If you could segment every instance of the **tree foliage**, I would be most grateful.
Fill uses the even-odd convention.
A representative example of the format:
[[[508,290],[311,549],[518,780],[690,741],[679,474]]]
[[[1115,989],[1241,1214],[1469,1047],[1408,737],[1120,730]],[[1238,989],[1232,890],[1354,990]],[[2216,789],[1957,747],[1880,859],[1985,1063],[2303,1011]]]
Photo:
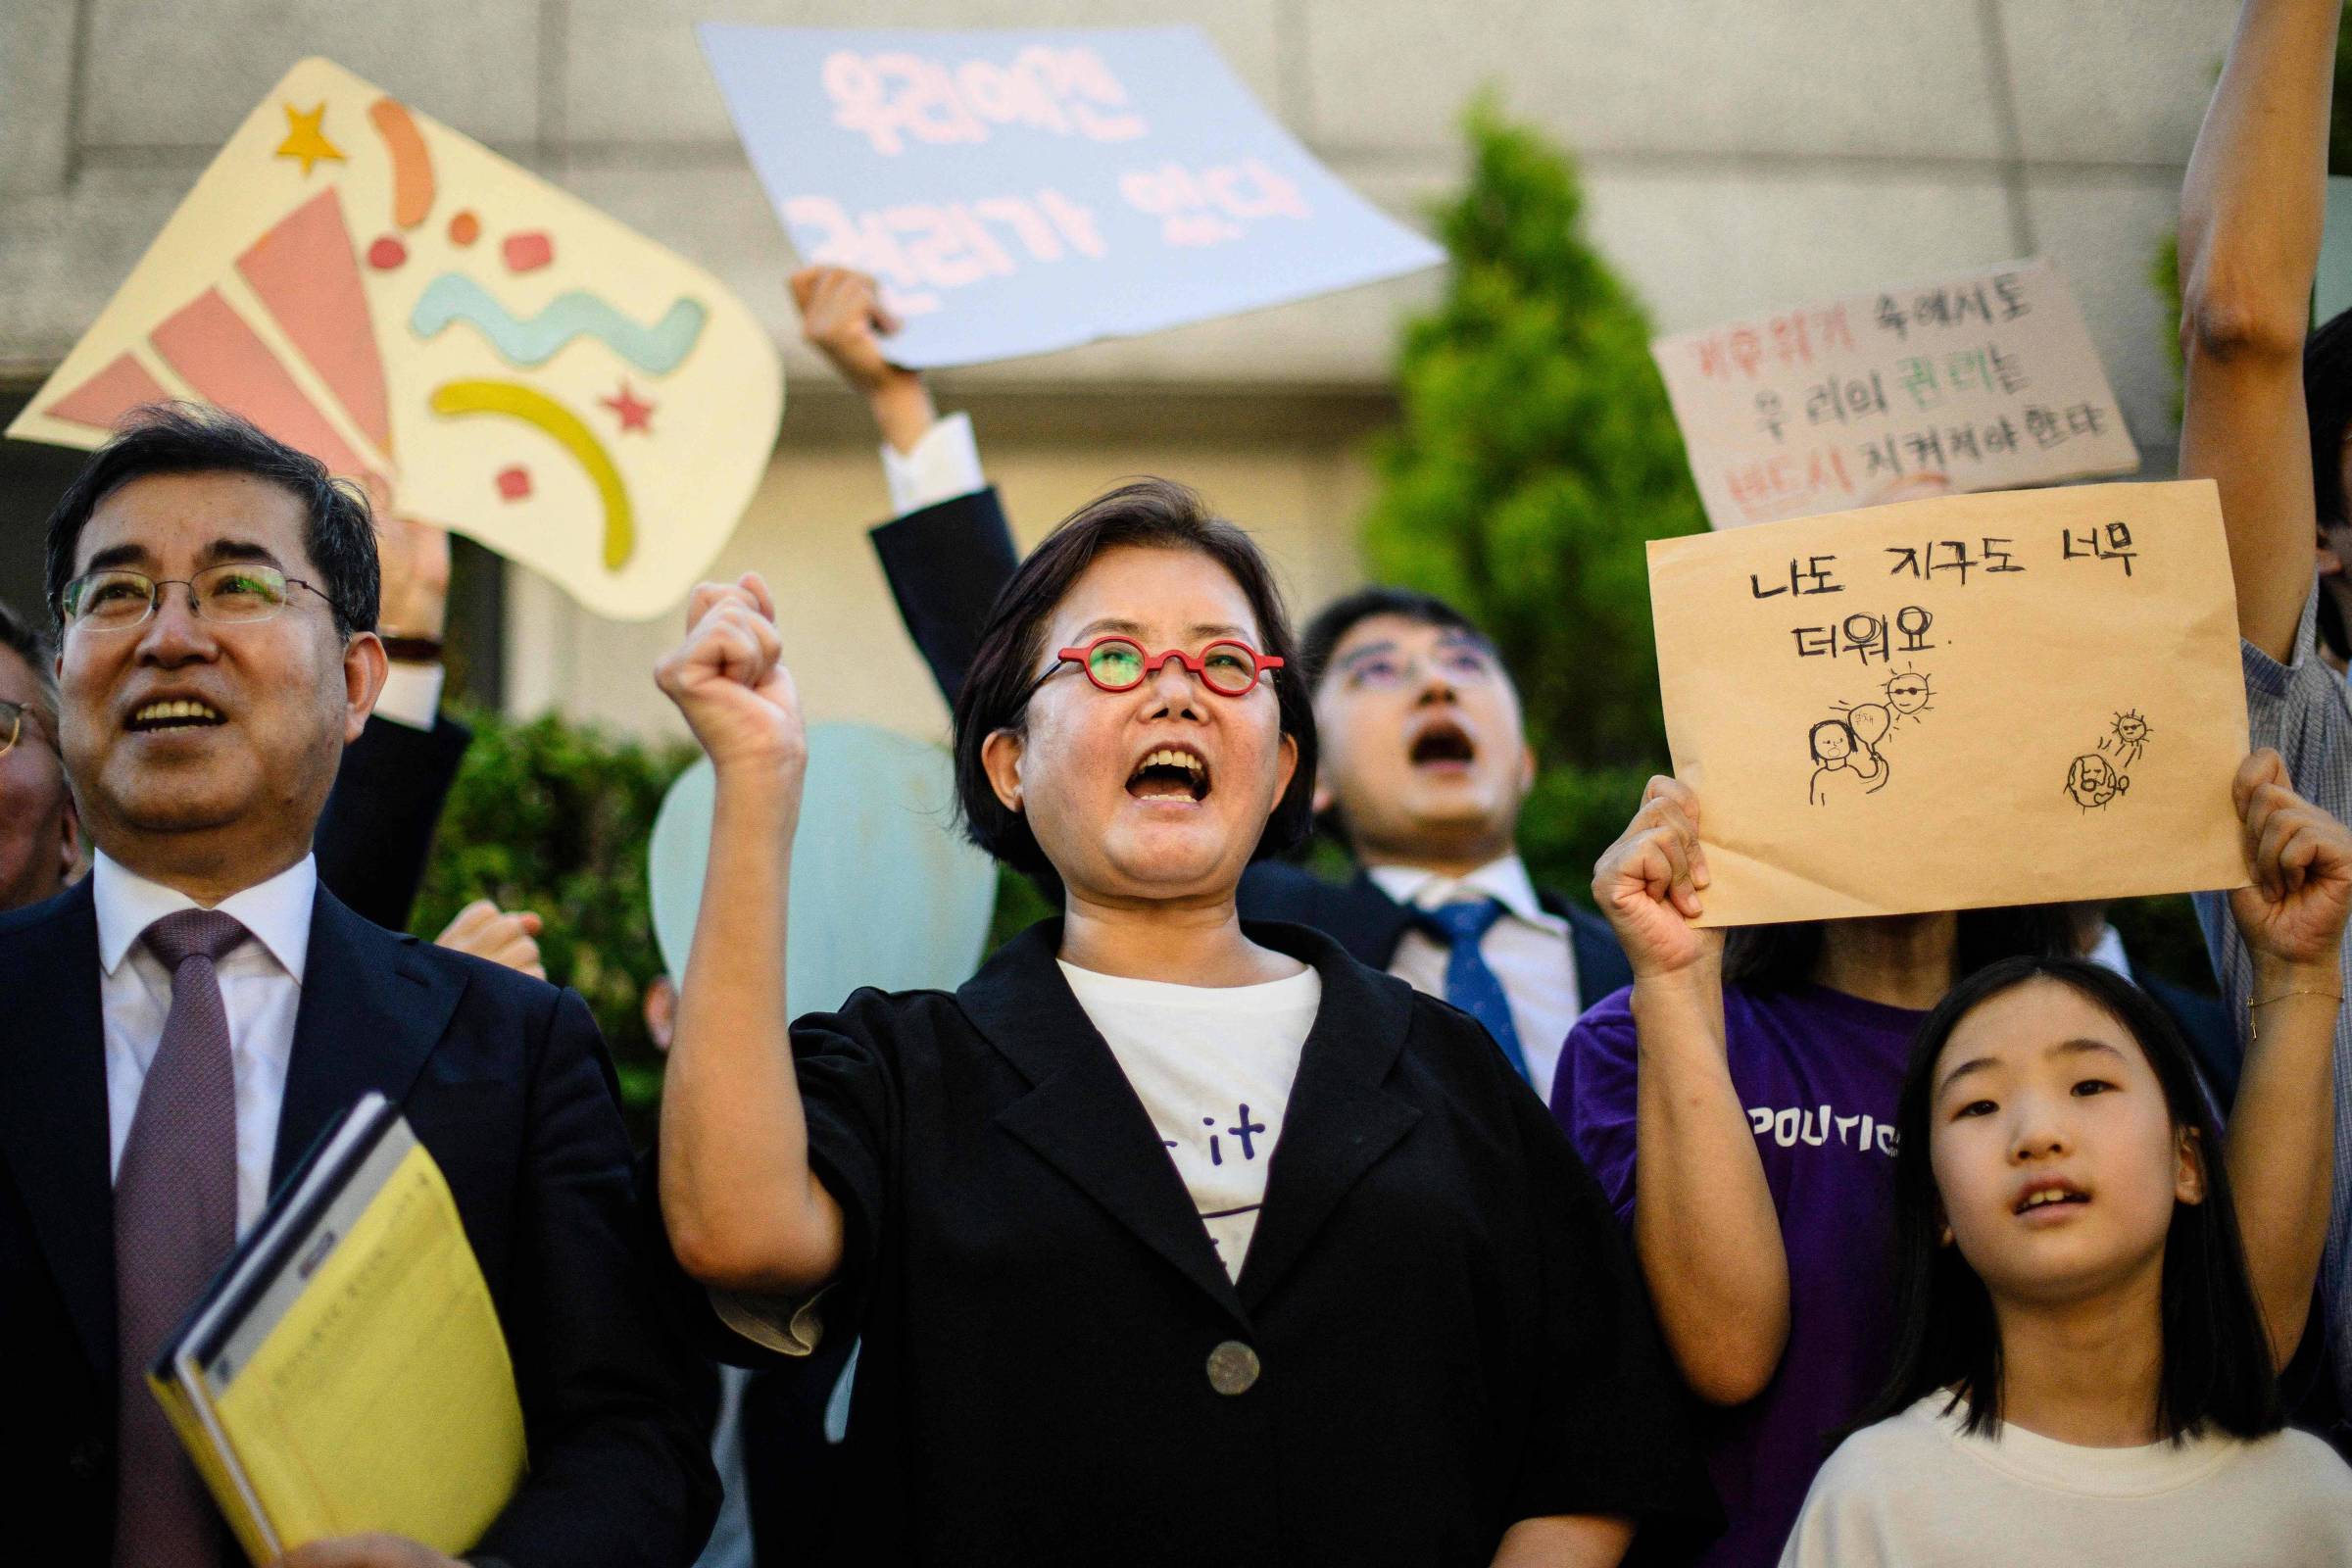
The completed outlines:
[[[689,744],[649,748],[551,714],[520,722],[476,710],[464,715],[475,734],[453,788],[412,920],[412,930],[429,940],[469,901],[486,896],[507,909],[526,908],[542,915],[541,953],[550,980],[581,992],[612,1049],[630,1107],[642,1111],[657,1096],[661,1064],[642,1020],[643,988],[662,967],[652,930],[647,856],[652,825],[666,788],[696,753]]]
[[[1544,876],[1575,887],[1587,880],[1593,854],[1625,823],[1645,774],[1665,765],[1643,542],[1706,526],[1663,385],[1648,352],[1652,325],[1642,306],[1584,236],[1582,189],[1570,156],[1483,97],[1465,115],[1471,169],[1465,188],[1434,215],[1452,263],[1448,291],[1435,309],[1406,324],[1396,371],[1402,417],[1374,452],[1382,485],[1364,524],[1364,551],[1375,577],[1431,591],[1462,608],[1492,633],[1519,683],[1544,773],[1523,824],[1523,849]]]

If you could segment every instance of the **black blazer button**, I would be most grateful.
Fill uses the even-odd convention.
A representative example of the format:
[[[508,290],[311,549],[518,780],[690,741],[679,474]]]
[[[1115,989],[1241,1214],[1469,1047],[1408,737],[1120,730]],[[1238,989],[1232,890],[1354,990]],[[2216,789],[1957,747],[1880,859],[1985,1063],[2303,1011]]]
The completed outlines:
[[[1259,1357],[1250,1346],[1237,1341],[1226,1341],[1216,1346],[1207,1358],[1206,1367],[1209,1384],[1220,1395],[1237,1396],[1248,1392],[1258,1379],[1261,1369]]]
[[[103,1472],[107,1461],[107,1445],[101,1440],[92,1439],[76,1446],[68,1457],[67,1468],[75,1479],[86,1481],[97,1479]]]

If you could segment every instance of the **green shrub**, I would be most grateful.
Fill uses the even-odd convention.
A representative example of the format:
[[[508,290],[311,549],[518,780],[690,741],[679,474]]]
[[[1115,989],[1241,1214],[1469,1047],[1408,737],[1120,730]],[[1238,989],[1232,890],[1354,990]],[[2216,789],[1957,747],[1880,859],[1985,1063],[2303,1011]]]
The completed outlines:
[[[643,987],[663,967],[652,932],[646,848],[664,790],[696,754],[691,744],[650,747],[551,715],[521,722],[474,710],[463,715],[475,734],[452,791],[412,922],[414,932],[430,940],[469,901],[487,896],[503,908],[535,910],[545,921],[539,944],[550,980],[581,992],[612,1051],[629,1109],[641,1116],[659,1098],[660,1060],[642,1021]]]

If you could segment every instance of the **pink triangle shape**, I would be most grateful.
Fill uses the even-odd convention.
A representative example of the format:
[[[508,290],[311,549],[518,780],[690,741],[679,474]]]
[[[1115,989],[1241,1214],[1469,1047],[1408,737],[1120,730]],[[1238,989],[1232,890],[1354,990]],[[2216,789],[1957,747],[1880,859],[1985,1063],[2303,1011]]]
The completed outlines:
[[[348,228],[342,216],[337,189],[330,185],[277,223],[240,257],[236,267],[283,331],[324,382],[359,428],[379,451],[389,454],[392,447],[385,375]]]
[[[51,403],[42,412],[51,417],[102,430],[112,431],[124,414],[142,405],[168,400],[171,395],[149,372],[127,354],[121,355],[71,392]]]

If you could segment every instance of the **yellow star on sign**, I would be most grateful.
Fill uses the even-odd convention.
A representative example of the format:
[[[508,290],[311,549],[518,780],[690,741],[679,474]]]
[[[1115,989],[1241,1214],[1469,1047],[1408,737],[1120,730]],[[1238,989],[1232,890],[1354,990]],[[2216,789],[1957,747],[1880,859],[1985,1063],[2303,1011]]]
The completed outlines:
[[[275,150],[275,157],[301,159],[306,176],[310,174],[316,162],[321,160],[346,161],[345,154],[331,143],[322,132],[321,123],[326,106],[323,101],[307,113],[299,111],[290,104],[282,105],[290,125],[288,134]]]

